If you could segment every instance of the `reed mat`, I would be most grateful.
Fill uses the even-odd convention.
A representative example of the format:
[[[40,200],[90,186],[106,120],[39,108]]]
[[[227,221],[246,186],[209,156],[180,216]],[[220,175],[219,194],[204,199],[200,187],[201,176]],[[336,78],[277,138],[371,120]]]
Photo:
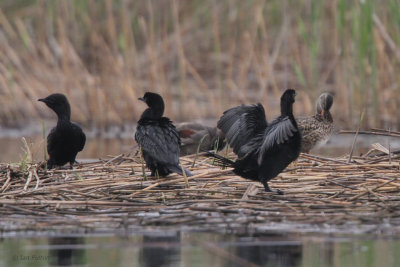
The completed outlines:
[[[0,228],[2,232],[46,231],[67,232],[113,233],[118,232],[131,233],[156,229],[176,229],[180,231],[211,231],[227,233],[261,233],[277,231],[282,232],[354,233],[359,234],[371,233],[381,235],[400,235],[400,208],[399,155],[395,150],[389,154],[374,149],[365,155],[350,157],[328,158],[302,153],[299,160],[270,182],[271,188],[283,190],[285,195],[264,192],[262,184],[241,178],[233,174],[232,169],[213,165],[213,159],[193,155],[181,158],[181,164],[194,174],[191,178],[173,174],[165,178],[143,176],[144,170],[139,157],[123,154],[94,162],[75,165],[73,169],[44,170],[39,164],[0,164]]]

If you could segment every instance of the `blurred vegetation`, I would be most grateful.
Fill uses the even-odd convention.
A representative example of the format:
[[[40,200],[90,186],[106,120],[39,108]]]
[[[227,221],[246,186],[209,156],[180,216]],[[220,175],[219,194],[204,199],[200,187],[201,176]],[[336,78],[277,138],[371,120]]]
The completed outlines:
[[[44,106],[37,103],[36,99],[54,92],[65,92],[72,103],[72,119],[88,126],[103,128],[110,125],[136,122],[145,106],[136,100],[147,90],[161,92],[167,103],[167,113],[174,121],[219,117],[226,108],[241,103],[264,102],[270,119],[278,113],[280,93],[290,86],[299,91],[295,109],[297,115],[314,113],[314,101],[323,90],[335,92],[333,114],[338,124],[348,128],[357,123],[360,113],[365,110],[364,127],[381,127],[399,129],[400,123],[396,107],[400,104],[400,4],[397,0],[374,1],[370,0],[351,1],[345,0],[320,1],[316,0],[278,0],[268,1],[166,0],[136,1],[78,0],[64,1],[42,0],[0,0],[0,124],[4,126],[20,126],[30,120],[54,116]]]

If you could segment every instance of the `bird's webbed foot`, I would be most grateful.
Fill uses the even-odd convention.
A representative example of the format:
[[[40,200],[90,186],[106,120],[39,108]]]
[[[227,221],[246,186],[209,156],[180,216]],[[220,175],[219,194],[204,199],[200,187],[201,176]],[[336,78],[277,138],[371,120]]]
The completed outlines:
[[[47,162],[42,165],[44,167],[42,168],[47,168],[48,170],[53,169],[57,166],[56,165],[53,161],[49,159]]]
[[[283,195],[284,193],[283,191],[278,189],[279,190],[272,190],[269,186],[267,182],[263,182],[264,187],[266,192],[270,192],[280,194],[278,195]]]

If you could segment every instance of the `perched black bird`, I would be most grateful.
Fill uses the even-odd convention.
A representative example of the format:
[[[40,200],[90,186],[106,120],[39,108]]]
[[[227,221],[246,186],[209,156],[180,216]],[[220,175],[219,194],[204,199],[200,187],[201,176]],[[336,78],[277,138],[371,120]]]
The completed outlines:
[[[78,152],[83,150],[86,141],[86,137],[81,128],[77,124],[70,122],[71,111],[69,103],[65,95],[56,93],[42,99],[37,100],[43,102],[57,114],[58,120],[56,127],[53,128],[47,138],[47,150],[49,155],[49,159],[47,163],[48,168],[52,168],[55,166],[62,166],[69,162],[71,169],[75,161],[75,159]]]
[[[178,131],[181,139],[180,152],[182,155],[186,155],[195,154],[199,151],[202,152],[217,149],[218,151],[224,148],[226,144],[224,135],[220,130],[215,127],[207,126],[200,123],[190,122],[184,122],[176,125]]]
[[[218,122],[218,127],[225,135],[230,145],[238,156],[237,160],[233,161],[212,153],[208,153],[226,164],[234,168],[234,173],[248,179],[259,181],[264,185],[265,191],[272,192],[268,185],[268,181],[275,177],[300,155],[301,143],[301,136],[295,119],[293,115],[292,109],[296,94],[294,89],[287,89],[281,97],[281,115],[269,124],[267,122],[263,106],[259,103],[255,105],[243,105],[226,110]],[[284,193],[279,190],[278,193]]]
[[[164,112],[164,102],[161,96],[155,93],[146,92],[144,97],[138,99],[144,101],[148,106],[141,116],[136,131],[135,138],[142,150],[143,157],[147,166],[151,171],[151,175],[154,177],[157,171],[159,176],[165,176],[174,172],[183,175],[179,160],[179,151],[180,139],[178,131],[169,118],[165,117],[162,117]],[[191,173],[185,169],[186,176],[191,176]]]
[[[317,144],[324,141],[328,140],[334,131],[334,125],[332,116],[330,112],[330,109],[333,103],[333,98],[332,94],[328,93],[324,93],[319,96],[317,101],[316,108],[316,114],[310,117],[300,117],[296,118],[297,123],[299,128],[302,135],[302,147],[301,152],[309,153],[312,148]]]

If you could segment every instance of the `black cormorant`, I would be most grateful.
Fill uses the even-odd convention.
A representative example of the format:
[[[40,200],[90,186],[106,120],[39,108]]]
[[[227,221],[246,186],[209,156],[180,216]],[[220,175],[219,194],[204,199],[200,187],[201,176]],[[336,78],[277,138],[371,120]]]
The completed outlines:
[[[86,141],[86,137],[80,126],[70,121],[71,111],[69,103],[65,95],[57,93],[56,94],[52,94],[45,98],[39,99],[37,100],[44,103],[57,114],[58,120],[56,127],[53,128],[47,137],[47,150],[49,155],[49,159],[46,166],[50,169],[56,166],[62,166],[69,162],[72,169],[77,153],[83,150]]]
[[[264,185],[265,191],[270,192],[272,191],[268,185],[268,181],[275,177],[300,155],[301,143],[301,136],[295,119],[293,115],[292,109],[296,94],[294,89],[287,89],[281,97],[281,115],[274,120],[269,125],[267,122],[264,109],[260,103],[253,105],[243,105],[226,110],[218,122],[218,127],[225,135],[229,144],[238,157],[235,162],[213,153],[208,153],[220,160],[225,164],[234,168],[233,172],[242,177],[260,182]]]
[[[147,166],[151,171],[151,175],[155,176],[157,172],[159,176],[165,176],[174,172],[183,175],[179,160],[179,146],[181,142],[178,131],[169,118],[163,117],[164,109],[164,102],[161,96],[158,94],[150,92],[146,92],[144,96],[138,100],[144,101],[148,106],[141,116],[136,131],[135,138],[142,150],[142,154]],[[185,169],[186,176],[191,176],[191,173]]]

